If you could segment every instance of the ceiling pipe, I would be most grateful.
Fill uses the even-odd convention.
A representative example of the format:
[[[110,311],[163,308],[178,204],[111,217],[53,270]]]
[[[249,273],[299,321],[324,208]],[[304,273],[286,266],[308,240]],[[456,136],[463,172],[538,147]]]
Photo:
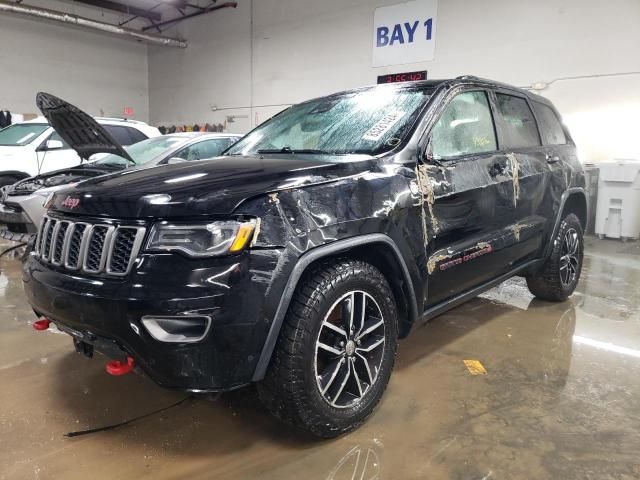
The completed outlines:
[[[70,25],[78,26],[108,33],[122,37],[133,39],[154,45],[170,47],[187,48],[188,44],[186,41],[174,38],[141,32],[132,29],[93,20],[83,17],[63,12],[4,1],[0,0],[0,12],[5,12],[19,14],[62,23]]]
[[[207,7],[201,7],[199,11],[181,16],[176,18],[165,21],[148,26],[142,28],[143,31],[149,30],[149,29],[161,27],[177,23],[187,19],[199,16],[205,14],[210,13],[214,11],[226,8],[237,8],[237,2],[231,1],[220,4],[214,5]]]

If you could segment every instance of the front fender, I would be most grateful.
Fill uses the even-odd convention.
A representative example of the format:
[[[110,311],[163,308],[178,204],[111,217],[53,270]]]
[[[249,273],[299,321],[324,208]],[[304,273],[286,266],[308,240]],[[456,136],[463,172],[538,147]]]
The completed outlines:
[[[409,291],[409,307],[413,321],[418,316],[416,298],[410,276],[409,270],[400,251],[394,241],[386,235],[378,233],[374,234],[363,235],[336,241],[323,246],[314,248],[302,255],[290,269],[268,333],[253,376],[252,381],[259,381],[264,378],[288,308],[296,288],[303,274],[311,264],[324,258],[328,258],[357,247],[382,243],[391,248],[402,272]]]

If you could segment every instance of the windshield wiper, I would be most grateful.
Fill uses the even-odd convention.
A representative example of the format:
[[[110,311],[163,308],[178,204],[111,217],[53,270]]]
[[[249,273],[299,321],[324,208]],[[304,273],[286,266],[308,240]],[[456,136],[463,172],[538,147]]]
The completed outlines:
[[[259,154],[276,154],[280,153],[291,154],[330,154],[332,153],[324,150],[316,149],[297,149],[293,150],[290,146],[286,146],[279,149],[261,149],[256,152]]]

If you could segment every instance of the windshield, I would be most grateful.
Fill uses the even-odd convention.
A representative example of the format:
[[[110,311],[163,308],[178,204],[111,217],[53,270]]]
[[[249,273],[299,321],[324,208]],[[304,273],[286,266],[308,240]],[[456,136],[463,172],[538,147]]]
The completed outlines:
[[[342,155],[353,153],[375,155],[386,152],[401,143],[408,134],[431,92],[419,87],[393,86],[385,85],[355,92],[334,95],[296,105],[286,110],[260,126],[229,149],[226,155],[248,155],[278,153],[310,153]]]
[[[145,140],[129,146],[123,147],[134,161],[136,165],[142,165],[170,151],[189,140],[189,138],[168,136],[162,136]],[[131,165],[131,162],[121,157],[114,154],[110,154],[94,162],[97,164],[122,165]]]
[[[0,130],[0,146],[22,146],[28,144],[44,132],[50,126],[47,124],[15,124]]]

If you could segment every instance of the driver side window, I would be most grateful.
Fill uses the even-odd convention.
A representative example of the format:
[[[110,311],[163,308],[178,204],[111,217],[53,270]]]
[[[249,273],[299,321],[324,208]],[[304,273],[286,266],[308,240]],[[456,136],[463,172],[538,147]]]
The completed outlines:
[[[497,147],[496,135],[492,116],[486,92],[482,91],[460,93],[449,103],[431,132],[431,151],[434,159],[444,159],[495,151]]]

